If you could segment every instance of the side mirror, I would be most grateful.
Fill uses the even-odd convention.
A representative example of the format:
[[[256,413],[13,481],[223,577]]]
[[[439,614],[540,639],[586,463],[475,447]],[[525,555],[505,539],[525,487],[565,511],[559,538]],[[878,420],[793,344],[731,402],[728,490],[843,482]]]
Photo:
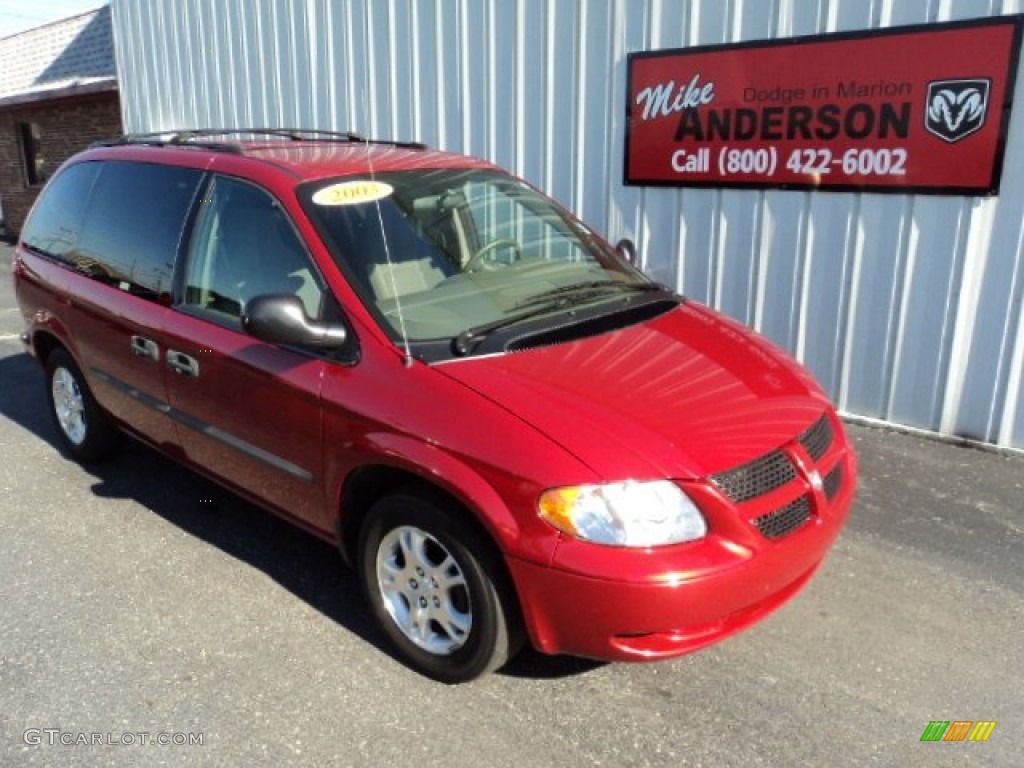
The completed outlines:
[[[618,241],[615,247],[616,252],[625,260],[633,266],[639,266],[636,245],[631,239],[625,238]]]
[[[247,334],[264,341],[277,344],[310,347],[327,350],[341,348],[347,339],[347,332],[344,326],[318,323],[309,318],[299,297],[291,294],[269,294],[254,297],[246,303],[241,316],[242,327]]]

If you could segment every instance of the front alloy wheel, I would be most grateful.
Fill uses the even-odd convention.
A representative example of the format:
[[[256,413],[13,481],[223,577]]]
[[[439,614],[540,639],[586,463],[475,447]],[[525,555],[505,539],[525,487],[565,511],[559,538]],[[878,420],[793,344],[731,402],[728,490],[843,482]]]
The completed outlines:
[[[380,499],[372,507],[360,534],[359,567],[365,595],[377,621],[404,659],[419,671],[441,682],[454,683],[469,681],[501,667],[521,645],[518,616],[512,594],[498,557],[483,535],[459,519],[450,499],[427,489],[407,488]]]
[[[448,656],[464,645],[472,628],[472,607],[466,579],[459,565],[440,541],[430,534],[413,526],[400,526],[387,533],[378,547],[376,561],[376,576],[381,598],[390,617],[405,637],[422,650],[440,656]]]

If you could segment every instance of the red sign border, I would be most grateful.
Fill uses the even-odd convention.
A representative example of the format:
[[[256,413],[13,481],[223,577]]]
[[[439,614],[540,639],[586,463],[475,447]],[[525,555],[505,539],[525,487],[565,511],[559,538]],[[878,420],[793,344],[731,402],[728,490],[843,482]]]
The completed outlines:
[[[1024,27],[1024,13],[994,16],[948,22],[926,23],[867,30],[859,30],[678,48],[641,51],[627,53],[626,114],[623,171],[624,186],[643,187],[751,189],[768,189],[849,193],[856,192],[887,194],[912,194],[989,196],[998,194],[1001,183],[1008,128],[1012,109]],[[986,27],[991,26],[1013,26],[1013,36],[1006,75],[1006,87],[1001,111],[999,133],[993,157],[989,184],[985,186],[937,186],[846,184],[823,185],[760,181],[686,180],[647,179],[630,176],[630,149],[635,105],[633,101],[633,63],[639,59],[676,57],[717,52],[799,46],[806,44],[887,37],[941,30]]]

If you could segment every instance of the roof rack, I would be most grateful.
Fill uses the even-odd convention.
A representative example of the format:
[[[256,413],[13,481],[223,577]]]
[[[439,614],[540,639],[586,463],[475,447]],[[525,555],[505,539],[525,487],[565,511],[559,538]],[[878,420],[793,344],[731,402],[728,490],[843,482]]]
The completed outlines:
[[[319,141],[384,145],[419,150],[428,148],[424,143],[374,139],[368,139],[354,132],[342,132],[297,128],[240,128],[218,129],[207,128],[203,129],[174,129],[152,133],[126,134],[115,139],[94,142],[91,147],[104,147],[125,145],[168,146],[185,146],[241,154],[245,151],[243,145],[237,141],[210,141],[210,137],[237,135],[267,136],[299,141]]]

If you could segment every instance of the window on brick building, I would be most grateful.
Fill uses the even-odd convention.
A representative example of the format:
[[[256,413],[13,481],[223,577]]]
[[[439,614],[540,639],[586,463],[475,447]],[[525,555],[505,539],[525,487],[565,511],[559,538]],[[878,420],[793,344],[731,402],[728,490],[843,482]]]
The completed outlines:
[[[41,152],[40,139],[40,131],[38,123],[18,123],[18,134],[21,150],[26,181],[29,186],[41,185],[45,180],[43,172],[44,159]]]

